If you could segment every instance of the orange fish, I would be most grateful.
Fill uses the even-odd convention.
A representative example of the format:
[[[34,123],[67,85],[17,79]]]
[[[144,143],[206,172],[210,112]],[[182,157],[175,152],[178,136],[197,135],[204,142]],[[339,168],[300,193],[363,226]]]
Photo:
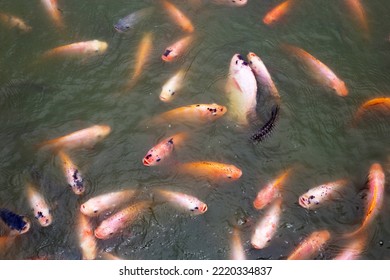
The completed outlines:
[[[79,242],[79,246],[81,250],[82,254],[82,259],[87,260],[93,260],[96,258],[97,254],[97,241],[94,235],[94,231],[88,217],[84,215],[81,213],[79,213],[77,229],[77,233]]]
[[[84,193],[85,191],[84,179],[78,168],[72,161],[68,155],[64,152],[59,150],[58,154],[61,160],[64,174],[69,185],[72,189],[72,190],[75,194],[80,195]]]
[[[34,217],[37,219],[41,226],[45,227],[50,225],[52,222],[52,216],[50,212],[50,209],[47,203],[41,193],[39,193],[35,186],[29,183],[27,183],[26,191],[27,193],[27,197],[31,207],[34,213]]]
[[[4,253],[15,243],[16,235],[10,234],[11,235],[4,236],[0,236],[0,255],[1,257],[3,252]]]
[[[263,21],[265,24],[270,25],[274,24],[277,22],[289,12],[294,1],[292,0],[288,0],[286,1],[281,3],[271,10],[264,16]]]
[[[41,0],[41,1],[44,6],[44,7],[49,14],[51,18],[54,22],[56,26],[60,28],[64,28],[64,24],[62,18],[60,9],[58,7],[57,0]]]
[[[179,164],[179,170],[180,172],[188,174],[199,177],[202,176],[206,177],[210,179],[221,180],[236,180],[240,178],[242,174],[242,170],[233,165],[223,163],[207,161],[200,161],[196,162],[191,162]]]
[[[361,105],[355,115],[354,121],[356,122],[362,115],[366,110],[373,108],[383,108],[390,109],[390,97],[381,97],[377,98],[371,99]]]
[[[147,201],[140,201],[125,208],[110,216],[106,219],[101,222],[99,226],[95,229],[94,233],[96,238],[105,240],[110,238],[118,234],[122,230],[130,225],[143,211],[151,206],[151,202]]]
[[[380,164],[374,162],[370,168],[368,178],[368,186],[369,188],[367,198],[368,204],[367,202],[366,212],[364,216],[364,220],[358,229],[346,235],[348,237],[356,235],[364,231],[372,222],[378,214],[382,206],[384,197],[385,175],[383,170]]]
[[[145,67],[146,63],[150,56],[150,52],[152,48],[152,43],[153,35],[150,31],[143,36],[143,37],[138,47],[138,50],[136,56],[136,62],[133,74],[129,82],[128,83],[128,88],[132,87],[136,83],[140,76],[144,67]]]
[[[258,209],[259,210],[263,209],[266,205],[270,204],[274,199],[280,195],[280,189],[286,178],[289,174],[291,172],[291,168],[284,172],[277,178],[273,181],[269,183],[257,193],[257,195],[253,203],[254,208]]]
[[[194,37],[191,35],[189,35],[182,38],[175,42],[171,45],[167,47],[161,57],[163,61],[168,62],[170,62],[176,59],[183,54],[183,53],[189,46],[192,42]]]
[[[195,197],[184,193],[161,189],[157,189],[156,192],[160,195],[166,200],[170,202],[179,209],[183,209],[189,211],[187,212],[191,214],[194,215],[204,214],[207,210],[208,208],[206,204]]]
[[[366,234],[362,234],[348,241],[343,249],[334,259],[335,260],[354,260],[359,259],[359,258],[367,244],[367,236]]]
[[[306,260],[310,259],[317,254],[330,238],[331,236],[328,230],[323,230],[321,231],[315,231],[299,244],[297,248],[291,253],[287,259],[290,260]]]
[[[111,127],[107,125],[96,125],[80,130],[79,130],[67,135],[50,140],[44,142],[39,145],[43,147],[48,147],[56,149],[62,148],[65,149],[71,149],[85,147],[92,147],[95,143],[104,138],[111,132]]]
[[[20,18],[9,14],[1,13],[0,14],[0,21],[2,21],[7,27],[12,28],[16,28],[24,32],[32,31],[30,30],[33,29]]]
[[[290,53],[294,55],[299,59],[301,63],[305,65],[309,71],[309,73],[315,81],[316,81],[320,84],[333,90],[340,96],[344,96],[348,95],[348,89],[343,81],[337,77],[333,71],[327,66],[323,63],[304,50],[300,48],[294,46],[288,45],[284,45],[283,48]]]
[[[170,110],[158,116],[151,121],[157,124],[166,121],[184,122],[195,123],[204,123],[213,121],[218,119],[224,115],[227,111],[227,108],[224,106],[213,103],[214,104],[199,104],[189,105]]]
[[[175,146],[179,145],[187,138],[187,134],[185,133],[179,133],[174,135],[163,140],[156,145],[148,151],[143,159],[143,164],[146,166],[154,166],[160,164],[162,160],[163,160],[170,156]]]
[[[230,259],[233,260],[246,260],[245,252],[243,247],[242,242],[240,235],[240,233],[237,227],[234,227],[233,230],[230,243],[230,249],[231,247],[230,255]]]
[[[184,15],[184,13],[171,3],[165,0],[161,0],[162,4],[174,22],[179,25],[182,30],[190,33],[194,31],[194,27],[188,17]]]
[[[47,58],[55,56],[76,56],[80,57],[98,55],[103,54],[107,49],[108,45],[106,42],[97,40],[92,40],[90,41],[77,42],[57,47],[49,50],[45,52],[42,56],[43,58]]]
[[[111,192],[99,195],[89,199],[80,206],[80,211],[85,215],[92,217],[98,216],[108,210],[115,208],[134,197],[137,191],[135,190],[123,190],[121,191]]]
[[[370,31],[369,28],[366,13],[364,8],[360,0],[345,0],[346,4],[350,10],[350,12],[354,15],[356,22],[357,25],[359,25],[363,32],[363,36],[367,39],[368,39]]]

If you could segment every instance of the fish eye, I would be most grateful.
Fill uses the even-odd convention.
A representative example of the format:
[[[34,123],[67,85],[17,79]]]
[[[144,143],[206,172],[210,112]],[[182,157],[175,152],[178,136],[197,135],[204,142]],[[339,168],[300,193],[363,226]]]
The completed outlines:
[[[125,28],[128,29],[130,28],[130,25],[125,25]]]
[[[196,207],[193,209],[197,210],[200,208]]]
[[[99,211],[95,210],[94,209],[94,213],[97,213]]]

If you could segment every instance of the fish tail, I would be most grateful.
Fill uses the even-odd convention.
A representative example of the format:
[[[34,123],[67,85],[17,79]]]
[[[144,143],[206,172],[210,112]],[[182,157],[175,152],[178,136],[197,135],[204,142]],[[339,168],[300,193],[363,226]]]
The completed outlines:
[[[272,132],[275,125],[279,110],[279,106],[277,104],[272,110],[271,117],[263,127],[253,134],[250,138],[253,142],[260,142],[262,141]]]

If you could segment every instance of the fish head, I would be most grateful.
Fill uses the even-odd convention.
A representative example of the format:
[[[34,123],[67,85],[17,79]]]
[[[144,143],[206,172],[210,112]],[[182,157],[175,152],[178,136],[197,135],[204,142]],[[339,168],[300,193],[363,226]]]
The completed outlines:
[[[206,106],[202,106],[201,109],[204,115],[211,118],[218,118],[224,115],[227,111],[227,107],[213,103],[214,104],[209,104]],[[198,107],[200,107],[200,105],[195,105]]]
[[[206,204],[204,203],[199,203],[199,204],[194,207],[195,208],[190,209],[191,212],[195,215],[197,215],[202,214],[206,212],[208,208]]]
[[[112,236],[114,235],[114,231],[108,226],[99,226],[99,227],[95,229],[94,234],[96,238],[104,240],[108,239]]]
[[[263,19],[263,22],[264,24],[269,25],[273,24],[277,19],[275,16],[275,15],[276,14],[271,13],[267,14]]]
[[[164,52],[161,57],[163,61],[167,62],[171,62],[176,56],[177,58],[177,53],[171,48],[167,48]]]
[[[111,127],[107,125],[97,125],[99,126],[95,126],[96,135],[98,139],[100,139],[105,138],[109,133],[110,135],[111,129]]]
[[[145,156],[143,159],[143,164],[146,166],[153,166],[158,164],[161,160],[161,159],[154,149],[151,149]]]
[[[223,4],[234,7],[240,7],[246,5],[248,1],[246,0],[214,0],[213,2],[217,4],[221,4],[221,5]]]
[[[95,216],[99,214],[99,208],[98,206],[93,204],[94,203],[83,203],[80,207],[80,212],[87,216]]]
[[[42,227],[46,227],[50,225],[52,222],[52,217],[50,213],[47,213],[47,215],[44,215],[43,213],[39,211],[36,216],[36,217],[38,221]]]
[[[114,26],[115,30],[119,32],[126,32],[130,30],[131,28],[131,27],[130,23],[123,19],[119,19],[117,23]]]
[[[19,234],[23,234],[28,232],[31,226],[31,223],[29,219],[25,217],[23,217],[22,219],[24,223],[24,224],[19,231]]]
[[[231,60],[229,70],[231,76],[239,71],[243,68],[249,67],[248,63],[245,61],[244,57],[240,54],[234,54]]]
[[[309,209],[316,207],[318,204],[319,206],[319,201],[320,200],[316,199],[316,196],[312,194],[307,193],[302,195],[299,198],[299,205],[304,208]]]
[[[332,89],[340,96],[347,96],[349,91],[348,90],[344,81],[337,79],[332,83]]]
[[[228,173],[227,171],[226,175],[228,179],[232,179],[234,180],[239,179],[242,175],[242,170],[234,166],[230,166],[228,169]]]
[[[108,46],[108,44],[106,42],[97,40],[94,40],[92,44],[92,48],[95,53],[98,54],[102,54],[107,50]]]
[[[166,102],[170,101],[172,97],[175,93],[175,91],[170,87],[163,87],[159,97],[161,101]]]
[[[385,177],[383,169],[379,163],[373,163],[370,168],[369,173],[369,179],[371,180],[375,178],[380,181],[384,183]]]

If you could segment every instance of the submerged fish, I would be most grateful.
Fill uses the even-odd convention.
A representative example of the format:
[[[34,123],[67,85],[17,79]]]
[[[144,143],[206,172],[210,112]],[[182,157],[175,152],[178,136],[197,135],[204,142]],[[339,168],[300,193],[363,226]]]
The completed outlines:
[[[320,185],[311,189],[299,197],[299,205],[304,208],[311,210],[320,207],[324,203],[329,200],[333,198],[339,194],[340,189],[346,186],[347,182],[346,180],[339,180],[337,181],[331,182]]]
[[[29,231],[31,224],[28,218],[19,215],[9,210],[4,208],[0,208],[0,217],[5,224],[11,229],[12,233],[23,234]]]
[[[234,54],[230,62],[229,71],[225,89],[229,99],[229,113],[232,117],[239,125],[243,125],[245,126],[249,124],[250,119],[256,117],[257,91],[257,84],[256,79],[249,65],[240,54]]]
[[[194,27],[192,23],[188,17],[179,9],[173,4],[168,1],[164,0],[160,0],[163,6],[168,13],[168,14],[172,19],[182,30],[190,33],[194,31]]]
[[[270,119],[256,132],[249,138],[254,142],[260,142],[264,140],[272,131],[275,126],[276,120],[278,115],[279,107],[280,106],[275,106],[272,111]]]
[[[344,0],[348,8],[355,18],[355,20],[357,24],[361,29],[365,38],[368,39],[370,35],[370,32],[367,19],[366,13],[362,3],[360,0]]]
[[[377,98],[374,98],[367,101],[360,106],[356,113],[354,118],[354,122],[357,122],[361,117],[366,110],[374,108],[387,109],[390,111],[390,97],[381,97]]]
[[[72,190],[75,194],[80,195],[84,193],[85,191],[84,179],[78,168],[73,162],[70,158],[65,152],[61,150],[61,151],[58,152],[58,156],[60,157],[62,164],[63,171],[67,181]]]
[[[26,32],[31,31],[32,27],[25,23],[25,21],[20,18],[13,15],[8,14],[0,12],[0,21],[4,23],[3,24],[10,28],[16,28],[24,32]]]
[[[37,219],[41,226],[45,227],[50,225],[52,222],[52,216],[50,212],[50,209],[46,201],[41,193],[39,193],[36,187],[30,183],[27,183],[26,191],[27,193],[27,198],[33,211],[35,219],[36,218]]]
[[[146,166],[154,166],[159,164],[163,162],[160,162],[165,159],[171,155],[173,150],[175,146],[179,145],[187,138],[187,134],[185,133],[178,133],[163,140],[149,150],[146,154],[143,159],[143,164]]]
[[[133,12],[126,16],[118,20],[118,21],[114,26],[115,30],[119,32],[127,32],[131,30],[140,22],[145,18],[152,14],[152,13],[154,9],[153,7],[148,7],[150,8],[144,8],[137,11]]]
[[[101,222],[95,230],[94,234],[96,238],[105,240],[110,238],[120,233],[120,231],[127,227],[145,210],[153,204],[149,201],[140,201],[122,209]]]
[[[98,216],[108,210],[114,209],[119,206],[133,198],[137,192],[136,190],[124,190],[120,191],[112,192],[102,194],[91,198],[85,202],[80,206],[80,211],[85,215],[92,217]]]
[[[168,102],[172,100],[176,95],[176,94],[180,88],[181,89],[183,81],[184,78],[186,73],[184,69],[181,69],[173,76],[163,85],[162,90],[159,97],[161,101],[166,102]]]
[[[348,241],[345,245],[345,246],[334,259],[335,260],[355,260],[359,259],[367,244],[367,234],[362,234],[360,235],[355,237],[349,240]]]
[[[348,95],[348,89],[343,81],[335,75],[335,74],[330,68],[320,61],[304,50],[300,48],[290,45],[284,45],[283,48],[284,49],[291,54],[297,57],[301,63],[305,65],[313,79],[315,79],[318,83],[335,91],[336,94],[343,97]]]
[[[293,252],[289,255],[287,259],[290,260],[308,260],[315,256],[329,240],[331,236],[329,231],[325,230],[320,230],[322,231],[316,231],[311,234],[299,244]]]
[[[241,7],[246,5],[248,1],[249,0],[212,0],[213,3],[220,5],[225,5],[235,7]]]
[[[90,221],[89,218],[81,213],[79,213],[78,216],[77,233],[79,242],[79,246],[81,250],[82,255],[82,259],[87,260],[93,260],[96,258],[97,254],[97,241],[95,236],[94,235],[94,231]]]
[[[194,38],[193,35],[189,35],[180,39],[172,44],[166,48],[161,57],[163,61],[168,62],[174,61],[176,59],[180,56],[184,54],[183,53],[189,46],[192,42]]]
[[[194,162],[182,163],[178,165],[178,170],[183,173],[192,175],[198,177],[207,177],[208,179],[221,180],[236,180],[240,178],[242,174],[242,170],[233,165],[218,162],[206,161],[198,161]]]
[[[233,230],[230,242],[230,259],[233,260],[245,260],[246,258],[245,252],[243,247],[241,237],[240,238],[240,233],[237,227],[234,227]]]
[[[55,24],[58,28],[64,28],[64,25],[63,20],[61,15],[61,11],[58,7],[57,0],[41,0],[41,2],[49,15]]]
[[[195,215],[204,214],[207,210],[208,208],[206,204],[195,197],[181,192],[177,192],[163,189],[157,189],[156,192],[166,200],[170,202],[179,209],[189,211],[187,212],[193,215]]]
[[[77,42],[57,47],[49,50],[44,53],[43,56],[45,58],[56,56],[76,56],[81,57],[97,55],[103,54],[107,50],[108,46],[107,42],[96,40]]]
[[[270,25],[274,24],[277,22],[289,12],[292,6],[292,4],[296,1],[294,0],[287,0],[278,5],[272,9],[264,16],[263,21],[265,24]]]

